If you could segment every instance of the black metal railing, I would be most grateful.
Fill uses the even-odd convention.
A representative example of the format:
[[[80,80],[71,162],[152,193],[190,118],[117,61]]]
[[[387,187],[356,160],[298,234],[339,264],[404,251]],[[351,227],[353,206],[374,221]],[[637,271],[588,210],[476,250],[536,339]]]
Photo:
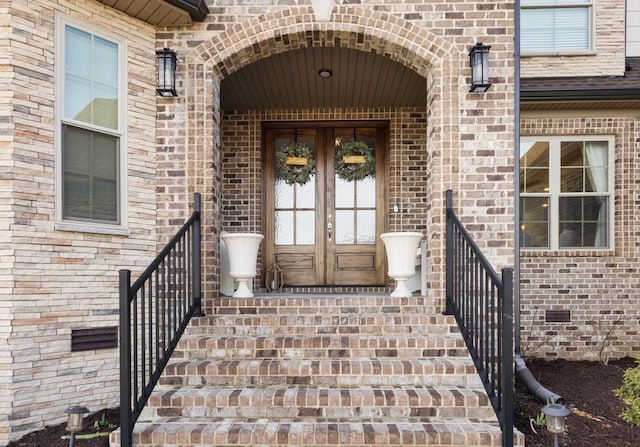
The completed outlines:
[[[135,282],[131,285],[131,270],[119,271],[120,317],[120,403],[121,447],[131,447],[133,428],[162,372],[192,316],[202,316],[201,295],[201,250],[200,195],[196,193],[194,199],[194,211],[191,217]]]
[[[455,214],[452,205],[452,191],[448,190],[446,196],[446,313],[454,315],[500,423],[502,431],[503,447],[513,447],[513,364],[514,360],[513,341],[513,268],[503,268],[501,278],[487,260]]]

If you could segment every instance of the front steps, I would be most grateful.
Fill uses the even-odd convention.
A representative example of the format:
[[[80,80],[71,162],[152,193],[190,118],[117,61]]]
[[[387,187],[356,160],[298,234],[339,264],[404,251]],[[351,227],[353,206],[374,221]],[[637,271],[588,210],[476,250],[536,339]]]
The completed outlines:
[[[502,446],[500,427],[453,318],[439,314],[430,300],[423,297],[391,298],[387,295],[325,295],[297,297],[269,294],[250,299],[220,298],[215,303],[216,314],[192,320],[134,430],[134,445],[154,447],[237,446],[363,446],[367,445],[494,446]],[[524,437],[516,433],[514,445],[524,446]],[[112,434],[111,446],[119,445],[119,432]]]

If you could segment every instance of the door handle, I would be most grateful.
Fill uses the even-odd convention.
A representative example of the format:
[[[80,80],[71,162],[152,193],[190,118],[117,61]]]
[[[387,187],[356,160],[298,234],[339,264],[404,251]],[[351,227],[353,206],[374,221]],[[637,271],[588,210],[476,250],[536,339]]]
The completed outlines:
[[[332,229],[333,227],[331,222],[328,222],[327,227],[328,240],[331,241],[332,237]]]

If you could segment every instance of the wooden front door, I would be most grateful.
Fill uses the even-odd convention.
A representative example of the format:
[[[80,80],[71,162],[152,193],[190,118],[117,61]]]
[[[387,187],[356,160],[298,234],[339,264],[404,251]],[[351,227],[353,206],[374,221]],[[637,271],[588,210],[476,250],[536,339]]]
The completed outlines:
[[[384,229],[384,157],[387,141],[385,123],[370,125],[347,123],[341,126],[331,123],[331,127],[323,125],[294,128],[265,128],[266,148],[264,168],[266,199],[265,267],[270,267],[275,259],[283,271],[285,286],[347,286],[384,284],[384,247],[378,236]],[[363,179],[345,180],[340,174],[344,169],[357,168],[363,161],[363,157],[357,157],[336,170],[335,154],[337,149],[352,141],[364,142],[371,149],[374,161],[368,158],[369,163],[375,165],[375,173]],[[305,144],[315,161],[315,168],[305,184],[291,183],[291,175],[304,169],[305,160],[289,160],[300,165],[287,165],[285,176],[276,172],[277,156],[283,157],[282,149],[295,142]]]

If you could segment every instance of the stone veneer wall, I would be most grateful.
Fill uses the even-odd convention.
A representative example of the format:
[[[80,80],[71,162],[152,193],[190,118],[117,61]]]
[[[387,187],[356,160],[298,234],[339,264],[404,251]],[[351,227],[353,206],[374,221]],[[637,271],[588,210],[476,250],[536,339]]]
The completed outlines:
[[[588,76],[622,76],[625,71],[625,26],[626,22],[625,11],[626,0],[608,0],[604,1],[592,0],[594,17],[592,21],[595,27],[593,50],[582,54],[578,53],[559,55],[555,54],[532,56],[523,55],[521,63],[521,74],[523,78],[537,77]]]
[[[138,273],[149,263],[156,251],[155,70],[155,29],[92,0],[60,1],[31,0],[3,2],[0,6],[0,80],[3,92],[0,96],[0,311],[0,446],[30,431],[67,419],[63,411],[71,404],[86,405],[92,412],[119,404],[118,349],[71,352],[71,330],[118,326],[118,268],[129,268]],[[98,233],[90,231],[57,231],[54,213],[55,191],[54,107],[55,103],[54,40],[57,13],[67,15],[97,29],[115,34],[127,41],[128,84],[127,149],[128,170],[122,179],[128,183],[128,236]]]
[[[606,251],[573,250],[551,251],[525,250],[521,251],[521,330],[523,355],[532,356],[600,360],[640,354],[640,223],[637,217],[640,206],[640,149],[637,143],[640,139],[637,113],[621,111],[610,111],[606,113],[587,112],[578,117],[576,113],[548,113],[543,117],[536,118],[533,113],[524,114],[521,124],[522,136],[549,135],[613,135],[615,139],[615,215],[613,224],[615,247]],[[548,322],[548,311],[564,311],[565,322]]]

